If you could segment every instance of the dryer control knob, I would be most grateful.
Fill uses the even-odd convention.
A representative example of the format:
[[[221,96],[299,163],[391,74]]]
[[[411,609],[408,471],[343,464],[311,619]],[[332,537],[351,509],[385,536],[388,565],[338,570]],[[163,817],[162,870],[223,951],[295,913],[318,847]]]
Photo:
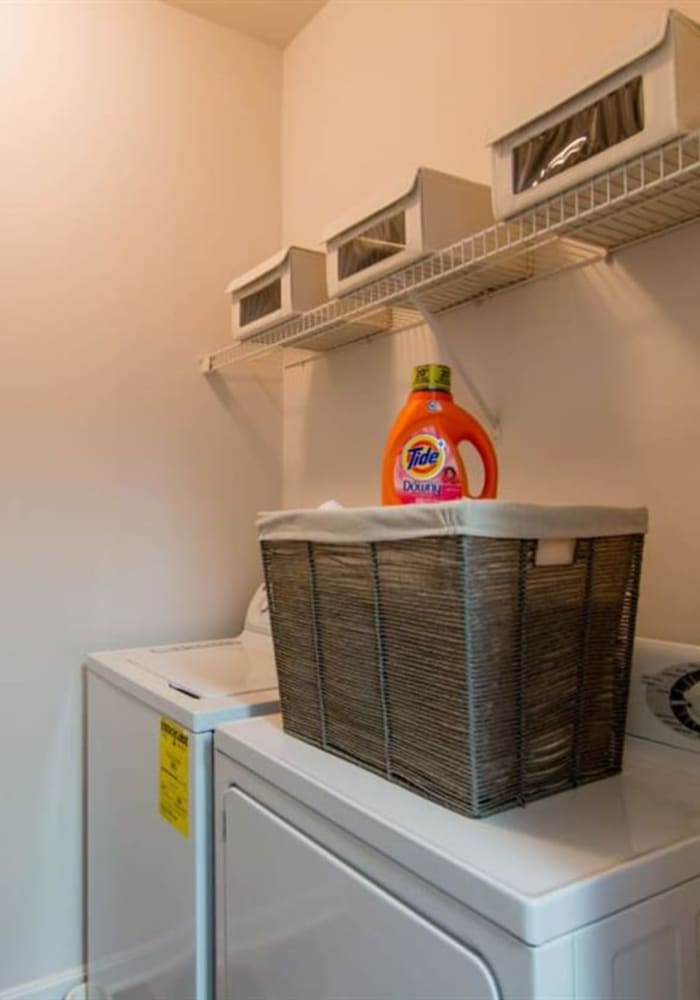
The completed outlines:
[[[669,667],[655,675],[645,678],[647,702],[650,708],[659,719],[675,729],[700,735],[700,663],[683,663]]]

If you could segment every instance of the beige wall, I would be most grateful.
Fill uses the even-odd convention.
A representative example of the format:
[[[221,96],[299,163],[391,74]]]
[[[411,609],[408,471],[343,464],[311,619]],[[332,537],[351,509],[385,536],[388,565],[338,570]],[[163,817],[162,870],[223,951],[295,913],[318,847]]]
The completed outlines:
[[[231,634],[239,625],[246,600],[260,575],[252,525],[255,510],[279,503],[279,383],[236,378],[207,381],[196,371],[196,356],[227,341],[230,326],[223,289],[232,275],[278,248],[280,214],[279,127],[281,56],[269,48],[158,2],[0,3],[0,275],[0,465],[3,487],[0,496],[0,790],[0,990],[59,973],[81,962],[80,665],[88,649]],[[43,992],[53,1000],[59,995],[56,984]]]
[[[226,341],[229,323],[222,291],[229,278],[280,246],[280,55],[261,45],[156,2],[7,0],[0,5],[0,220],[0,345],[0,467],[3,472],[0,658],[0,754],[2,891],[0,895],[0,993],[30,979],[62,973],[81,961],[80,663],[87,648],[222,635],[236,628],[259,569],[250,519],[257,508],[279,504],[279,385],[241,371],[211,383],[197,374],[193,357]],[[552,501],[648,502],[653,515],[641,614],[645,632],[700,642],[700,617],[696,613],[700,552],[698,447],[700,443],[700,340],[696,318],[699,227],[692,227],[597,266],[514,292],[449,317],[438,335],[422,327],[368,345],[357,345],[285,374],[285,501],[310,505],[333,495],[347,503],[376,502],[382,442],[418,360],[443,359],[454,366],[459,400],[471,404],[462,373],[471,374],[502,419],[503,494]],[[318,242],[323,226],[371,192],[373,185],[423,163],[488,181],[485,137],[537,104],[560,76],[576,73],[659,3],[488,3],[332,0],[284,54],[284,241]],[[700,2],[679,4],[700,20]]]
[[[501,418],[502,496],[550,502],[647,503],[652,511],[639,626],[644,633],[700,643],[700,525],[696,513],[700,495],[700,335],[697,322],[697,263],[700,251],[700,224],[619,254],[614,260],[503,295],[479,307],[468,307],[444,320],[435,333],[422,328],[335,352],[315,363],[288,369],[285,376],[285,502],[291,506],[315,504],[330,496],[348,504],[377,503],[383,440],[408,388],[412,364],[438,359],[455,366],[457,400],[474,405],[462,375],[468,372]],[[284,240],[316,244],[325,225],[365,198],[373,186],[422,163],[488,182],[489,164],[484,138],[549,99],[559,78],[581,77],[605,46],[616,45],[642,20],[665,9],[659,2],[498,3],[332,0],[285,52],[283,114]],[[677,5],[700,20],[700,2]]]

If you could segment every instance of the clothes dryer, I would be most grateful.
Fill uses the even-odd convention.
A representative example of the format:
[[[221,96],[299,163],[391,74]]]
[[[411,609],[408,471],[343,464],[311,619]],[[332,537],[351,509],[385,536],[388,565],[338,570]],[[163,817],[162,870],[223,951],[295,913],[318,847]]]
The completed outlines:
[[[216,728],[218,1000],[498,1000],[697,1000],[700,887],[700,648],[637,640],[623,773],[486,819],[470,820],[283,733],[278,716]]]

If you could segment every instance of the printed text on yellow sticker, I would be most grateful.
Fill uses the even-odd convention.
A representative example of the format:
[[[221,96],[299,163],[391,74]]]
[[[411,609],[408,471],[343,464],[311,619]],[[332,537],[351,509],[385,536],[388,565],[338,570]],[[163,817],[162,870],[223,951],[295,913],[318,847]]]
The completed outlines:
[[[189,733],[171,720],[163,717],[160,722],[159,800],[159,812],[162,818],[168,822],[186,838],[189,834]]]

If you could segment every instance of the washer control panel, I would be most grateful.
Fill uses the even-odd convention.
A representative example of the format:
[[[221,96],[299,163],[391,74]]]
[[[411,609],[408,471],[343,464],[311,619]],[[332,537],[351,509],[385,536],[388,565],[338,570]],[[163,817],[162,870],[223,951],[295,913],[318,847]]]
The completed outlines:
[[[638,737],[700,753],[700,647],[663,641],[638,638],[635,643],[628,710],[627,733]]]

